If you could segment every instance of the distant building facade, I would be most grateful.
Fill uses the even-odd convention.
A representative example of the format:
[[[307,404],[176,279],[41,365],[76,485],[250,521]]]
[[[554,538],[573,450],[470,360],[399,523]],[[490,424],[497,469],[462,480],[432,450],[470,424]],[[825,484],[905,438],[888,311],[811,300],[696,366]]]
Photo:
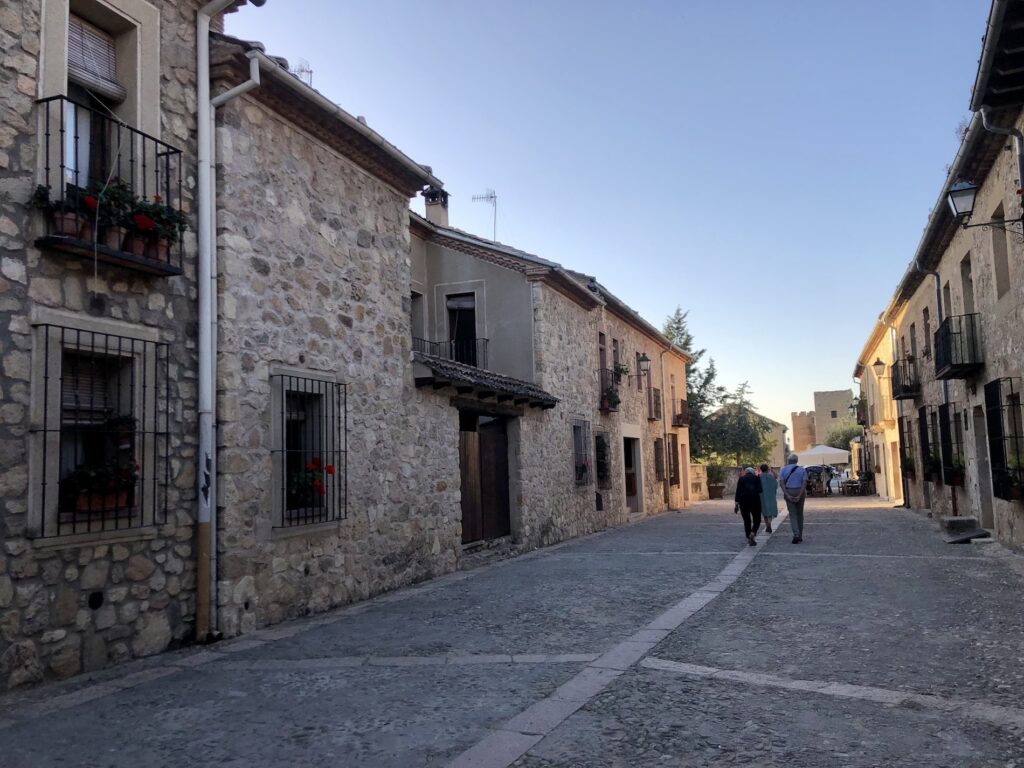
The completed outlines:
[[[850,414],[849,409],[853,399],[853,392],[850,388],[845,390],[823,391],[814,391],[814,416],[815,444],[824,444],[832,430],[836,427],[850,422]]]
[[[791,417],[793,432],[793,450],[799,452],[811,448],[815,443],[815,412],[810,412],[803,411],[799,412],[792,412]]]

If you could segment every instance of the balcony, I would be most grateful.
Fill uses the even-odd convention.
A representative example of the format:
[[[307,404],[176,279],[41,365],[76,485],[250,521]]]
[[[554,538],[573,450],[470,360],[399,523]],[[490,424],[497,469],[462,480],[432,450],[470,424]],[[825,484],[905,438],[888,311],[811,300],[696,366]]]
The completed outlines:
[[[413,337],[413,351],[439,358],[449,360],[484,369],[488,369],[488,339],[484,338],[470,339],[460,339],[444,341],[432,341]]]
[[[857,400],[856,411],[856,422],[858,426],[866,427],[870,425],[868,410],[868,405],[863,395]]]
[[[916,399],[920,394],[921,388],[915,362],[910,359],[903,359],[895,362],[891,369],[892,377],[892,396],[894,400],[901,400]]]
[[[980,340],[979,316],[977,313],[947,317],[935,332],[935,376],[939,379],[965,379],[982,368],[984,363]]]
[[[619,391],[621,376],[611,369],[599,369],[599,407],[602,412],[616,412],[621,401],[621,397]]]
[[[674,427],[688,427],[690,422],[688,403],[687,399],[681,399],[678,403],[677,408],[679,409],[673,414],[672,425]]]
[[[181,208],[182,184],[182,151],[127,125],[107,113],[79,105],[60,95],[38,100],[43,134],[40,148],[43,164],[43,183],[39,185],[31,202],[45,213],[47,225],[46,234],[36,240],[36,246],[90,261],[96,260],[144,273],[166,276],[182,274],[184,217]]]

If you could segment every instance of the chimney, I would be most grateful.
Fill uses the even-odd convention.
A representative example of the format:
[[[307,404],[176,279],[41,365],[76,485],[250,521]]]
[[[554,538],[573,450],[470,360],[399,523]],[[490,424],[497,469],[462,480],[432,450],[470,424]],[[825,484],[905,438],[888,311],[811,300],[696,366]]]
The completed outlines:
[[[445,227],[449,226],[448,207],[449,193],[441,188],[434,187],[430,187],[421,193],[425,199],[426,218],[432,223]]]

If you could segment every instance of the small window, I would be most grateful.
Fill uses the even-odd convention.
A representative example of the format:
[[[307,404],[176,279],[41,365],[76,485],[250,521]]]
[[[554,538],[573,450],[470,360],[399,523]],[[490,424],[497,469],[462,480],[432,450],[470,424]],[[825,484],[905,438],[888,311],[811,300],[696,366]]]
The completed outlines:
[[[930,321],[930,311],[928,307],[924,307],[922,311],[923,329],[923,344],[924,342],[923,355],[926,357],[930,356],[931,352],[931,345],[932,337]]]
[[[670,433],[668,445],[669,452],[668,459],[669,480],[671,486],[679,486],[680,482],[678,436],[674,433]]]
[[[593,483],[589,450],[591,438],[590,433],[590,422],[583,420],[575,420],[572,425],[574,470],[575,486],[589,486]]]
[[[637,352],[635,356],[636,368],[636,374],[637,390],[642,392],[645,378],[641,365],[641,353]]]
[[[831,410],[830,413],[830,417],[834,419],[837,418],[837,411],[835,410]]]
[[[1008,251],[1007,240],[1011,233],[1002,225],[996,225],[991,228],[992,247],[997,299],[1001,298],[1006,294],[1010,287]],[[1000,221],[1004,219],[1003,207],[1000,203],[993,215],[993,220]]]
[[[274,527],[284,527],[329,522],[345,518],[347,489],[346,412],[346,392],[345,385],[323,379],[284,374],[272,376],[275,420],[272,431],[274,462],[275,516]]]
[[[607,432],[595,430],[594,441],[595,471],[598,488],[606,489],[611,487],[612,473],[612,444]]]
[[[665,459],[664,442],[662,438],[655,438],[654,444],[655,479],[658,481],[665,481]]]
[[[35,356],[37,394],[34,398],[33,420],[32,470],[36,491],[31,530],[38,535],[50,536],[95,533],[160,524],[166,520],[168,475],[169,425],[167,377],[167,345],[147,340],[52,325],[39,325],[37,330]]]

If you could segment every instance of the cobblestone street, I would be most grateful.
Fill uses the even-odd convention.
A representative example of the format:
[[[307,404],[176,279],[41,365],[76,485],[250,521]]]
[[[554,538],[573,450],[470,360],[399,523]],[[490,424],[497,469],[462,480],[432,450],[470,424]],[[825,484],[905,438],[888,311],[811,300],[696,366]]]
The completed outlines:
[[[278,625],[233,641],[174,653],[0,698],[0,763],[6,768],[53,766],[495,766],[922,766],[1024,766],[1024,560],[996,544],[947,546],[933,521],[889,505],[849,499],[810,499],[803,544],[792,545],[787,524],[749,548],[729,502],[713,502],[441,579],[308,620]]]

